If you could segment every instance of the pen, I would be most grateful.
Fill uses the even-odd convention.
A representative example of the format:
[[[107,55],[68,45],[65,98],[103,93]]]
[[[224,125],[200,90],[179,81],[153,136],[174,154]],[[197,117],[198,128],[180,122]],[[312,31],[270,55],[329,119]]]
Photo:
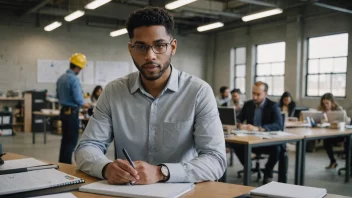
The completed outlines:
[[[5,170],[0,170],[0,175],[11,174],[25,172],[37,170],[47,169],[56,168],[57,170],[58,166],[59,165],[49,164],[51,165],[36,166],[24,168],[20,168]]]
[[[133,168],[135,169],[134,163],[133,162],[129,156],[126,150],[124,148],[122,149],[124,156],[125,154],[125,157]],[[133,182],[130,182],[131,185],[133,185]]]

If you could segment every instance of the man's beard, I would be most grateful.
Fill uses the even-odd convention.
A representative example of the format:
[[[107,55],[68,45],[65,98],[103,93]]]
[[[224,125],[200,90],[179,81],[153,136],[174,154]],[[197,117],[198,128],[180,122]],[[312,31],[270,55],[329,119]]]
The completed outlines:
[[[133,58],[132,56],[132,58],[134,63],[136,67],[145,79],[149,81],[154,81],[159,79],[169,67],[171,62],[171,56],[170,54],[168,61],[162,66],[161,64],[157,64],[151,61],[151,62],[144,63],[142,66],[139,66]],[[143,69],[144,66],[148,65],[151,64],[156,65],[156,67],[162,68],[156,76],[148,76],[147,72],[149,72]]]

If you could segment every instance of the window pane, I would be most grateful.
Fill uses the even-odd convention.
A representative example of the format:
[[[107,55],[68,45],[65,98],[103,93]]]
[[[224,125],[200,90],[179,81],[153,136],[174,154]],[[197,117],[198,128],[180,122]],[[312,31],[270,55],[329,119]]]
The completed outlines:
[[[334,66],[333,67],[333,72],[347,72],[347,57],[342,57],[344,58],[335,58],[333,62]]]
[[[273,94],[271,95],[280,96],[284,93],[284,77],[282,76],[278,76],[280,77],[273,77],[273,87],[271,89],[273,89]],[[270,89],[270,87],[268,88]]]
[[[320,75],[319,78],[319,95],[322,95],[326,93],[331,92],[331,75],[327,74],[329,75]]]
[[[284,75],[285,71],[285,63],[283,62],[281,63],[274,63],[270,66],[272,66],[271,73],[273,75]]]
[[[246,72],[245,69],[245,65],[237,65],[236,68],[236,77],[245,77]]]
[[[308,73],[311,74],[315,74],[319,73],[319,60],[317,59],[313,60],[309,60],[308,63]]]
[[[310,96],[317,96],[319,94],[318,83],[318,75],[308,75],[307,84],[307,95]]]
[[[267,83],[269,88],[268,93],[270,95],[272,95],[272,90],[273,92],[272,85],[272,77],[270,76],[266,77],[258,77],[257,76],[256,81],[261,81]]]
[[[309,49],[308,54],[309,52],[309,58],[317,58],[330,57],[343,56],[347,56],[348,50],[348,35],[349,34],[345,33],[343,34],[339,34],[328,36],[318,37],[309,39]]]
[[[266,75],[270,75],[271,73],[271,65],[269,64],[258,64],[257,67],[257,75],[259,76]]]
[[[240,89],[242,93],[245,93],[245,78],[236,78],[235,87],[236,88]]]
[[[333,70],[333,59],[331,58],[327,59],[320,59],[319,66],[319,72],[322,73],[331,73]]]
[[[279,42],[277,43],[276,43],[260,45],[257,46],[257,63],[279,62],[284,62],[285,60],[285,42]]]
[[[336,96],[344,97],[345,96],[346,84],[346,74],[337,74],[332,76],[332,88],[333,86],[332,93],[335,97]]]
[[[243,64],[247,61],[245,61],[246,57],[246,52],[244,47],[240,48],[236,48],[236,57],[235,55],[236,59],[236,64]]]

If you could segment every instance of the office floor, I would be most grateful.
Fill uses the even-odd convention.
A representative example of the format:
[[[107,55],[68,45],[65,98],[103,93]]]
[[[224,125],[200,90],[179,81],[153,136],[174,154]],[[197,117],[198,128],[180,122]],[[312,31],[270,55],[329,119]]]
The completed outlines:
[[[36,134],[36,144],[32,145],[32,138],[31,133],[17,133],[16,136],[0,137],[0,142],[3,147],[3,152],[11,152],[44,160],[56,162],[58,160],[61,137],[62,136],[50,134],[47,137],[47,144],[43,144],[43,133]],[[328,193],[348,196],[352,196],[352,181],[348,184],[344,184],[344,175],[338,176],[336,170],[331,170],[327,171],[324,167],[328,165],[329,161],[324,150],[321,149],[314,153],[307,153],[306,164],[306,180],[305,184],[309,186],[327,188]],[[228,168],[227,175],[227,183],[242,184],[242,179],[237,179],[237,171],[244,169],[235,156],[234,159],[234,165]],[[293,183],[294,179],[294,175],[295,155],[294,151],[289,151],[289,183]],[[114,155],[113,146],[110,146],[107,154],[108,158],[113,159]],[[256,181],[256,174],[253,174],[251,186],[258,186],[262,183]],[[344,160],[338,159],[339,168],[344,167]],[[261,165],[263,167],[266,160],[262,160]]]

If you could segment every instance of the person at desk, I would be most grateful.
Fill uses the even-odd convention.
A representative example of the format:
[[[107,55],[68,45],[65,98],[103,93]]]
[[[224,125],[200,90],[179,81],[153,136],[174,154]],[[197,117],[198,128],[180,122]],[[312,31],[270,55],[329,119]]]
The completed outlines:
[[[334,97],[333,94],[329,93],[325,93],[321,98],[319,107],[317,109],[322,112],[327,113],[331,111],[344,111],[342,107],[336,102]],[[338,138],[334,138],[324,139],[324,149],[325,149],[330,160],[330,164],[325,168],[328,169],[333,169],[337,167],[338,165],[334,156],[333,145],[345,141],[345,137],[336,137]],[[350,123],[350,118],[346,117],[345,123]]]
[[[290,93],[288,92],[284,92],[280,99],[279,104],[280,110],[286,112],[289,117],[294,117],[295,110],[296,106],[296,103],[294,102],[292,97]]]
[[[79,130],[79,108],[82,106],[90,108],[90,104],[84,102],[83,94],[79,80],[77,76],[81,70],[85,67],[86,63],[86,56],[80,53],[76,53],[71,56],[70,61],[70,68],[64,74],[60,76],[56,83],[57,87],[57,95],[59,102],[62,107],[60,111],[60,119],[62,122],[62,136],[59,159],[59,162],[71,164],[72,154],[76,145],[78,140]]]
[[[158,182],[197,182],[220,179],[226,168],[225,144],[223,131],[214,95],[210,86],[202,80],[178,70],[171,63],[172,56],[176,53],[177,41],[173,36],[174,22],[172,17],[165,9],[156,7],[148,7],[136,10],[129,16],[126,26],[130,40],[128,44],[128,49],[136,67],[139,71],[113,81],[105,87],[98,101],[94,111],[75,151],[75,157],[78,168],[88,174],[103,179],[107,179],[110,184],[124,184],[130,182],[136,182],[136,184],[150,184]],[[111,161],[104,155],[113,139],[117,158],[115,161]],[[123,148],[127,150],[134,163],[135,170],[125,159]]]
[[[252,96],[253,100],[245,102],[243,107],[238,117],[239,129],[243,130],[254,131],[259,131],[263,132],[270,131],[278,131],[282,130],[283,123],[281,115],[277,103],[272,101],[267,98],[268,86],[266,83],[259,81],[254,84],[252,91]],[[279,158],[280,151],[281,145],[277,145],[275,146],[270,146],[257,148],[253,148],[253,152],[257,154],[265,153],[269,154],[269,158],[265,166],[263,184],[269,183],[273,176],[273,169]],[[244,152],[243,147],[235,148],[235,152],[241,163],[244,164]],[[247,124],[240,124],[244,122]]]
[[[231,99],[228,103],[229,108],[230,107],[234,107],[237,111],[238,110],[242,109],[244,103],[242,99],[241,98],[241,90],[239,89],[233,89],[231,92]]]
[[[102,86],[99,85],[95,87],[93,91],[90,100],[91,98],[91,103],[92,107],[88,109],[88,114],[90,117],[93,113],[93,109],[96,105],[97,101],[103,90]]]
[[[220,95],[216,97],[216,100],[219,107],[226,107],[228,106],[228,102],[231,100],[230,96],[230,92],[228,87],[226,86],[222,86],[220,89]]]

